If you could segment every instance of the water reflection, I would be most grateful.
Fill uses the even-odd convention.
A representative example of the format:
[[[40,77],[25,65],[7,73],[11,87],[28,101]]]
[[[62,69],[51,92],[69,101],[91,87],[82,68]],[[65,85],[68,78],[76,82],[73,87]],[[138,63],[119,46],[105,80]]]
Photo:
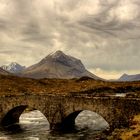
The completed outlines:
[[[93,140],[99,139],[99,138],[101,135],[101,131],[107,129],[108,125],[106,121],[101,117],[97,114],[93,112],[88,111],[84,111],[79,114],[75,121],[76,123],[76,128],[75,130],[68,133],[50,131],[49,128],[49,123],[43,114],[36,110],[37,111],[32,111],[29,113],[25,113],[21,115],[20,120],[20,125],[10,126],[12,127],[8,130],[10,131],[0,130],[0,140],[67,140],[90,140],[94,139]]]
[[[105,119],[96,113],[91,111],[82,111],[78,116],[76,119],[76,121],[75,121],[77,126],[81,128],[87,128],[93,130],[101,130],[105,129],[109,127],[108,123],[104,120]]]

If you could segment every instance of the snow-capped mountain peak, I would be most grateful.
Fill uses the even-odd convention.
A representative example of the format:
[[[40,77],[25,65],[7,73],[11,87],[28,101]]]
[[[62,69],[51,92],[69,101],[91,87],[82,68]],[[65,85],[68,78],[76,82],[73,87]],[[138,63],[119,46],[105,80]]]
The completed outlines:
[[[20,72],[25,69],[25,66],[21,66],[21,65],[15,62],[13,62],[8,65],[4,65],[0,67],[7,71],[12,73],[16,73]]]

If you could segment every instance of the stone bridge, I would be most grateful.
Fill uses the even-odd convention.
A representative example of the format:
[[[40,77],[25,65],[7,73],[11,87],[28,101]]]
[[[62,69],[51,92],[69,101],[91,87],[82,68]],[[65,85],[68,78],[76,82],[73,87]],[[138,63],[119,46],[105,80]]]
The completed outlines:
[[[22,95],[20,96],[8,96],[0,97],[0,121],[3,126],[8,126],[18,122],[20,116],[27,107],[33,108],[38,110],[43,113],[46,117],[50,124],[50,129],[63,128],[71,128],[73,127],[75,123],[75,119],[80,112],[84,110],[87,110],[92,111],[98,114],[104,118],[108,123],[111,129],[124,127],[128,126],[130,122],[134,115],[136,115],[140,113],[140,99],[138,98],[115,97],[84,97],[80,96],[78,97],[55,95],[57,96],[51,95]]]

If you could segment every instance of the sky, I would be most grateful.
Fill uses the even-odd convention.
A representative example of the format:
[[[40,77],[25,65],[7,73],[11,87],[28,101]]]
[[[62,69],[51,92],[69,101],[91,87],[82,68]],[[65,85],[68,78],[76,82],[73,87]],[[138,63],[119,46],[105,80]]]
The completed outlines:
[[[17,62],[22,65],[29,66],[39,61],[50,53],[60,50],[67,54],[80,59],[88,70],[101,77],[108,79],[112,79],[117,78],[124,73],[131,74],[136,74],[140,73],[140,1],[138,0],[0,0],[0,65],[7,64],[11,62]]]

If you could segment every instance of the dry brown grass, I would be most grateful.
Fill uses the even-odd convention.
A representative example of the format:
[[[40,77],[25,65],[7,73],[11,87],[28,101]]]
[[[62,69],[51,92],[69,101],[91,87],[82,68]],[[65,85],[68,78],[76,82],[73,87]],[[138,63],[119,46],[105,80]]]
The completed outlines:
[[[129,128],[121,129],[115,129],[110,136],[109,135],[107,139],[110,140],[140,140],[140,114],[133,117],[135,118],[132,120],[132,124]]]
[[[13,76],[6,76],[0,75],[0,95],[7,94],[18,95],[22,93],[28,94],[32,93],[30,94],[61,94],[78,95],[76,94],[85,95],[85,94],[93,96],[93,95],[100,96],[112,95],[114,93],[129,93],[128,96],[131,97],[135,96],[137,97],[139,96],[140,98],[140,82],[112,82],[98,81],[93,79],[87,78],[73,79],[69,80],[61,79],[43,79],[37,80],[28,78],[24,78]]]
[[[120,138],[123,140],[140,140],[140,115],[136,115],[138,116],[135,116],[132,123],[133,123],[131,127],[128,129],[126,129],[121,133]]]

